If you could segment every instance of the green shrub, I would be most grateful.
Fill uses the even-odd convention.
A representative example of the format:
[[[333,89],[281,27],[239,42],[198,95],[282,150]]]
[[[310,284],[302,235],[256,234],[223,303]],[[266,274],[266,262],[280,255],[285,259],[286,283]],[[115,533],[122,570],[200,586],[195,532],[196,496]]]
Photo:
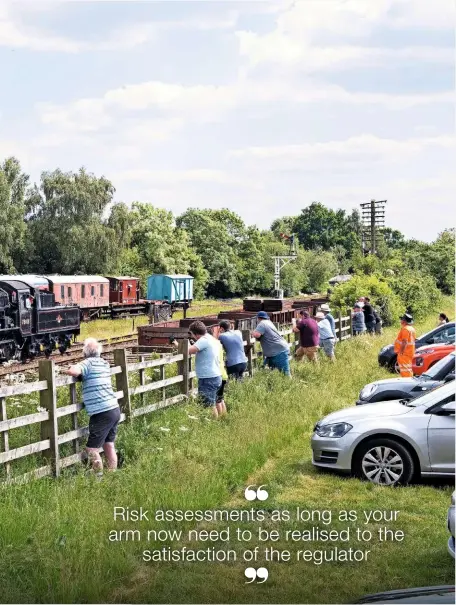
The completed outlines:
[[[442,296],[436,285],[435,280],[430,276],[417,273],[401,272],[402,273],[387,278],[387,280],[393,290],[401,300],[405,309],[417,318],[421,318],[430,313],[434,308],[437,312],[442,299]]]
[[[404,305],[401,300],[388,283],[373,275],[355,275],[350,281],[336,286],[330,298],[333,307],[343,312],[348,308],[352,308],[357,299],[362,296],[369,296],[373,305],[379,313],[385,326],[396,322],[398,317],[403,310]]]

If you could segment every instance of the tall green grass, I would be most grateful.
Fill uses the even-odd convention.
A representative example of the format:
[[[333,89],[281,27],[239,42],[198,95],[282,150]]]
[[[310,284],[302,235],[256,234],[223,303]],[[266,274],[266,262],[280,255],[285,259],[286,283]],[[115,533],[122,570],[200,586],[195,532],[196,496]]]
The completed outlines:
[[[158,412],[121,428],[117,447],[127,456],[124,469],[97,482],[82,472],[70,473],[58,480],[46,479],[0,490],[0,572],[1,600],[6,603],[38,602],[251,603],[331,603],[352,602],[365,593],[397,588],[453,583],[453,563],[446,551],[446,517],[452,486],[421,484],[405,488],[380,488],[352,479],[317,471],[311,466],[310,438],[314,423],[326,413],[352,405],[364,383],[390,375],[376,364],[378,349],[391,341],[397,329],[387,329],[382,337],[363,337],[337,345],[337,362],[332,365],[323,360],[320,367],[293,364],[293,378],[289,380],[275,372],[261,371],[242,384],[230,384],[227,396],[229,417],[217,422],[194,403]],[[262,508],[327,508],[335,510],[392,509],[401,511],[397,528],[406,531],[406,540],[401,544],[372,542],[371,558],[360,564],[263,563],[271,574],[264,584],[245,585],[244,564],[157,564],[141,562],[141,550],[155,546],[136,542],[110,543],[107,538],[110,529],[145,529],[132,523],[113,524],[113,506],[178,509],[251,508],[242,497],[246,484],[266,484],[271,498],[254,506]],[[435,316],[417,326],[419,333],[432,327],[436,320]],[[293,549],[292,545],[279,542],[276,547]],[[167,524],[167,528],[181,528],[183,524]],[[253,531],[259,525],[245,524]],[[240,548],[234,543],[223,547]],[[146,529],[160,526],[153,522]],[[224,524],[211,526],[222,530]]]

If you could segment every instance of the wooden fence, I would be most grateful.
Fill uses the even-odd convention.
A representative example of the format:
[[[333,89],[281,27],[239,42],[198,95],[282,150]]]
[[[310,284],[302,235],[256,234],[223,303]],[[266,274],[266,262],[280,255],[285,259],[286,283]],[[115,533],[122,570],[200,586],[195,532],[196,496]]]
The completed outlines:
[[[39,379],[35,382],[11,386],[0,387],[0,470],[4,469],[4,480],[0,484],[24,482],[30,479],[48,476],[58,477],[63,469],[80,462],[85,457],[79,441],[88,434],[88,426],[78,426],[78,414],[83,408],[82,402],[77,401],[77,379],[56,374],[56,366],[52,360],[41,360],[39,364]],[[147,360],[141,355],[136,363],[128,363],[127,353],[125,349],[114,350],[114,364],[110,372],[115,378],[116,394],[121,410],[121,422],[131,422],[136,418],[182,402],[195,395],[194,380],[196,374],[193,368],[193,356],[189,356],[189,340],[179,342],[178,354]],[[10,397],[27,395],[39,393],[39,412],[8,418],[6,400]],[[40,424],[40,440],[18,447],[10,448],[10,430]],[[16,460],[39,453],[45,458],[45,465],[13,478],[11,463]],[[247,374],[253,376],[258,360],[262,357],[255,346],[256,342],[251,336],[249,331],[243,331],[244,344],[254,345],[247,350],[248,363]],[[337,339],[341,341],[351,337],[351,318],[339,316],[336,321]],[[280,331],[290,344],[292,351],[297,347],[297,335],[289,328]],[[57,390],[68,388],[69,405],[58,406]],[[156,402],[143,405],[144,394],[161,390],[161,398]],[[160,373],[159,379],[147,383],[145,371],[153,367]],[[59,419],[69,417],[72,429],[59,433]],[[166,389],[177,384],[179,393],[167,398]],[[61,446],[71,444],[72,454],[61,456]],[[177,374],[166,378],[166,367],[174,364]],[[141,406],[132,406],[132,398],[139,395]],[[137,375],[137,386],[130,386],[132,373]]]

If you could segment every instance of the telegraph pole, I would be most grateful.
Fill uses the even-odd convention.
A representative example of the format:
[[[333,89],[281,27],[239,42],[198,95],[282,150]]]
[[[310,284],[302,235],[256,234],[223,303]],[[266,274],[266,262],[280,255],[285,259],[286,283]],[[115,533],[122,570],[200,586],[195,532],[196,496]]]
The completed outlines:
[[[379,231],[380,228],[385,227],[385,206],[387,200],[380,201],[372,200],[369,202],[360,204],[362,216],[362,242],[364,254],[376,254],[377,252],[378,244],[382,237]]]

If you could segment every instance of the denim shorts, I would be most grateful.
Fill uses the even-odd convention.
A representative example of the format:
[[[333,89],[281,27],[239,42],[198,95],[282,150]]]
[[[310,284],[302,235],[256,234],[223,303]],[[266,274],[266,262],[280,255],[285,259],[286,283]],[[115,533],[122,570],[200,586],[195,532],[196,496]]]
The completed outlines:
[[[215,405],[217,400],[217,394],[222,384],[222,376],[215,376],[217,377],[205,378],[198,378],[198,395],[200,398],[204,407],[211,407]]]
[[[321,342],[323,348],[325,353],[328,357],[332,357],[334,353],[335,339],[333,338],[330,338],[326,339],[322,339]]]
[[[265,358],[264,366],[265,365],[272,369],[277,369],[289,377],[291,375],[290,371],[289,358],[289,352],[290,351],[286,350],[273,357],[269,357]]]

